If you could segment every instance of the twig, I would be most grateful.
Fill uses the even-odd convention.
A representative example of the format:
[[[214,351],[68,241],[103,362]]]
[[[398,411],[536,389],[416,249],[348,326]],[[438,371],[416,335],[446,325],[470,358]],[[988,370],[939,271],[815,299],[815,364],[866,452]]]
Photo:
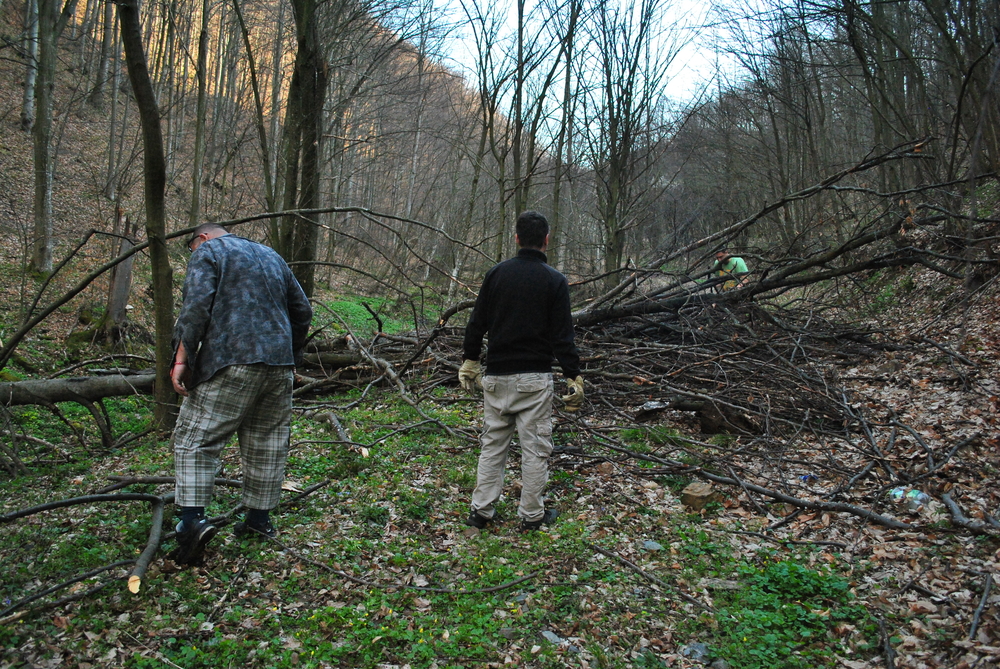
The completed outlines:
[[[423,352],[439,335],[444,329],[449,319],[454,315],[460,311],[471,308],[475,305],[475,300],[466,300],[451,307],[441,314],[435,327],[412,355],[403,365],[400,370],[400,375],[404,375],[415,361],[421,356]]]
[[[633,452],[627,449],[604,443],[602,439],[594,439],[606,448],[628,454],[633,458],[660,463],[669,466],[674,473],[694,475],[716,483],[731,485],[740,485],[752,491],[795,506],[817,510],[836,512],[845,512],[893,529],[912,529],[914,526],[854,505],[838,502],[811,501],[795,497],[741,480],[737,477],[731,478],[712,474],[699,467],[685,464],[681,462]]]
[[[606,550],[595,544],[587,543],[590,547],[602,554],[617,561],[631,569],[651,582],[670,592],[675,592],[679,595],[686,601],[710,612],[715,611],[712,607],[705,604],[693,597],[642,570],[639,566],[624,558],[612,552]]]
[[[986,575],[984,583],[982,596],[979,604],[974,614],[968,638],[970,640],[974,639],[980,623],[981,615],[988,601],[993,583],[993,575],[990,573]]]
[[[762,516],[767,516],[767,512],[752,496],[750,492],[741,481],[740,484],[749,501]],[[728,470],[734,479],[739,480],[731,467]]]
[[[747,531],[727,530],[718,530],[724,532],[734,534],[757,537],[780,544],[806,545],[829,546],[846,550],[848,546],[844,543],[831,541],[813,541],[785,539],[774,537],[761,533]]]
[[[217,612],[225,602],[237,583],[242,577],[251,559],[248,555],[243,560],[238,571],[232,578],[227,586],[226,591],[220,599],[215,605],[207,617],[207,621],[212,621],[214,618]]]
[[[878,617],[880,638],[882,642],[884,656],[886,663],[886,669],[895,669],[895,662],[894,662],[896,654],[891,645],[891,640],[883,617]]]
[[[34,601],[79,582],[116,568],[134,564],[137,561],[131,560],[123,560],[107,565],[103,566],[76,576],[68,580],[41,591],[12,604],[0,612],[0,619],[12,612],[17,610]]]
[[[283,508],[288,507],[293,505],[314,492],[330,484],[332,480],[328,479],[313,485],[300,492],[293,497],[280,503],[279,507]]]
[[[918,341],[934,346],[951,357],[969,366],[978,368],[977,364],[966,357],[953,351],[933,340],[927,337],[920,337]]]

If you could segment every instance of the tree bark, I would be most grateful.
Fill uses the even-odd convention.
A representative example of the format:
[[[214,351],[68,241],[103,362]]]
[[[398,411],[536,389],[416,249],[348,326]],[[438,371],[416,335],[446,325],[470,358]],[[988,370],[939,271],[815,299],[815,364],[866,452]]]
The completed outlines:
[[[192,192],[188,224],[193,227],[199,224],[201,204],[200,203],[205,151],[205,132],[207,109],[207,69],[208,31],[210,15],[210,4],[208,0],[203,0],[201,28],[200,30],[196,72],[198,83],[198,90],[196,120],[194,154],[194,163],[192,167]]]
[[[38,44],[37,80],[34,89],[36,101],[34,126],[32,130],[34,149],[34,235],[31,267],[33,271],[46,274],[52,271],[52,164],[50,152],[52,129],[52,114],[56,56],[56,0],[38,0],[38,17],[37,24]]]
[[[152,373],[130,376],[80,377],[64,379],[50,379],[0,383],[0,405],[6,406],[33,405],[50,405],[58,402],[79,401],[95,402],[105,397],[144,394],[152,393],[156,376]]]
[[[27,132],[32,130],[35,120],[35,89],[37,78],[39,49],[38,44],[39,31],[38,16],[38,5],[37,0],[27,0],[25,4],[25,50],[28,61],[25,78],[21,116],[21,128]]]
[[[143,139],[144,188],[147,238],[149,242],[155,315],[156,378],[154,420],[162,429],[171,428],[176,416],[175,397],[169,377],[170,364],[173,356],[171,340],[173,319],[172,271],[170,267],[165,237],[165,164],[159,112],[150,78],[143,46],[137,0],[122,0],[118,8],[129,76],[140,115]]]

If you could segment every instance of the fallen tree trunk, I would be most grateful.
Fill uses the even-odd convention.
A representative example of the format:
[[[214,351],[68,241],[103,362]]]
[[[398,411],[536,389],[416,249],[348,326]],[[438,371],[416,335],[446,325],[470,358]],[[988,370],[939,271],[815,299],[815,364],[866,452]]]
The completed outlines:
[[[68,401],[79,402],[94,402],[105,397],[152,393],[155,379],[155,374],[140,374],[132,376],[81,377],[0,383],[0,405],[9,406],[38,404],[45,405]]]

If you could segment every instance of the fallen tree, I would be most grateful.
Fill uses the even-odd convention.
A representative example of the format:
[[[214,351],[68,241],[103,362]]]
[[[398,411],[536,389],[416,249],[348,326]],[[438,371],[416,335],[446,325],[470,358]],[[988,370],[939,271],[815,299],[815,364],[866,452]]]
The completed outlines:
[[[106,397],[126,396],[152,393],[156,374],[138,374],[131,375],[89,376],[54,379],[32,380],[0,383],[0,405],[8,406],[27,405],[50,405],[60,402],[94,403]]]

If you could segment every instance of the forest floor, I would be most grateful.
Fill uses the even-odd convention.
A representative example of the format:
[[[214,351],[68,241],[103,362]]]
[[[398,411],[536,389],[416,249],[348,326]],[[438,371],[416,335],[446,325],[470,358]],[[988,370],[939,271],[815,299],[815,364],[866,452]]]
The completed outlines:
[[[934,341],[840,365],[839,380],[862,400],[853,405],[876,423],[906,425],[883,448],[889,465],[908,474],[933,500],[916,514],[869,494],[863,504],[910,527],[891,529],[853,515],[797,509],[734,487],[716,486],[719,497],[697,513],[679,502],[680,491],[694,479],[633,457],[674,452],[680,442],[689,462],[697,462],[696,446],[738,454],[747,436],[701,435],[684,413],[664,412],[652,423],[630,422],[602,405],[602,377],[592,374],[587,405],[579,415],[556,412],[556,442],[547,496],[562,515],[548,531],[520,535],[516,518],[518,460],[515,447],[498,524],[481,533],[463,525],[475,476],[479,401],[450,384],[431,383],[416,412],[393,390],[373,387],[299,399],[278,541],[240,540],[224,527],[197,568],[178,568],[165,556],[173,542],[166,540],[136,595],[126,589],[127,563],[101,572],[30,602],[22,601],[84,573],[138,557],[150,531],[150,507],[140,502],[95,502],[42,513],[0,525],[0,642],[2,667],[180,666],[367,667],[579,666],[584,667],[989,667],[1000,659],[1000,589],[990,589],[1000,564],[997,536],[956,527],[940,500],[947,491],[975,522],[996,511],[999,317],[995,292],[979,292],[970,304],[944,303],[918,273],[885,289],[881,337],[898,342]],[[8,412],[4,429],[30,436],[34,442],[17,442],[30,473],[3,483],[0,512],[96,492],[120,478],[172,475],[169,442],[147,436],[102,453],[86,413],[67,405],[63,423],[36,406]],[[851,454],[814,437],[788,440],[803,479],[794,482],[797,496],[818,498],[841,482]],[[118,439],[143,433],[149,421],[149,403],[140,398],[105,401]],[[209,513],[225,524],[238,504],[238,491],[220,485]],[[927,447],[939,456],[934,476],[919,478]],[[238,456],[231,446],[222,476],[238,479]],[[324,416],[334,412],[353,443],[345,444]],[[171,486],[144,482],[126,490],[165,494]],[[453,429],[451,437],[427,417]]]

